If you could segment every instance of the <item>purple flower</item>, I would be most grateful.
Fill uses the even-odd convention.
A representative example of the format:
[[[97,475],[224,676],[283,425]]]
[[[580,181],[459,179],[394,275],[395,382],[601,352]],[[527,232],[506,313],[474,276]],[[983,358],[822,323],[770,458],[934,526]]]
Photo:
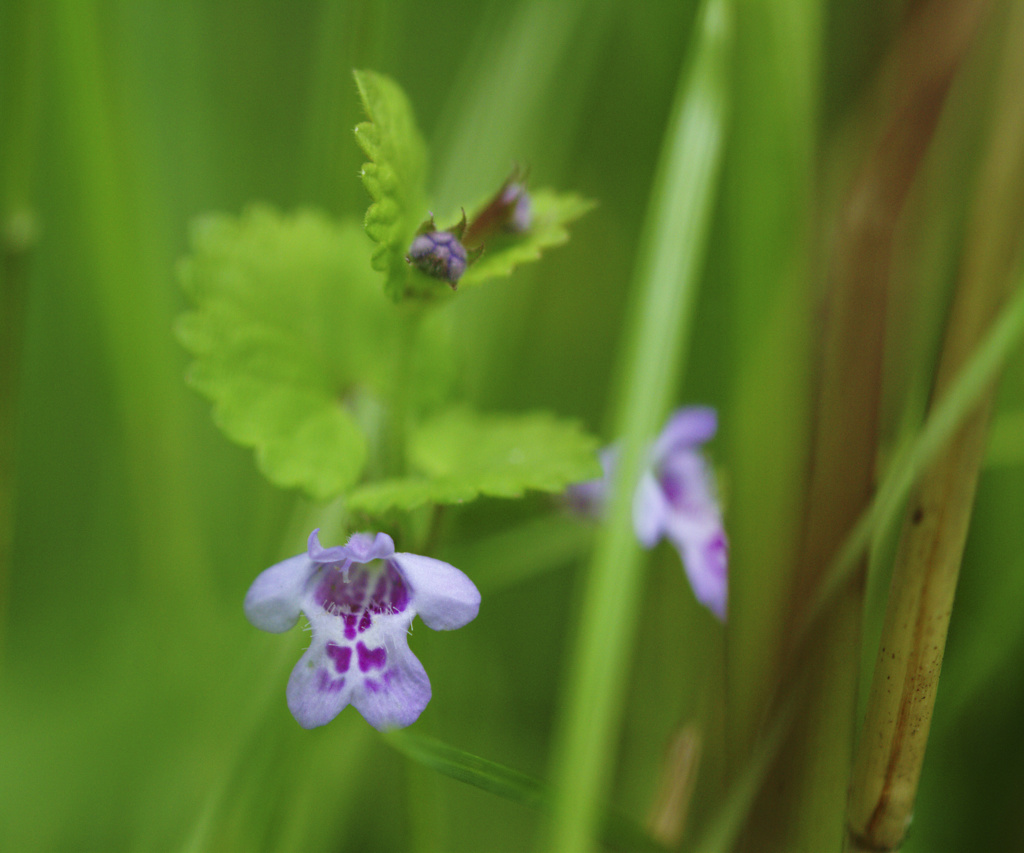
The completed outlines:
[[[415,237],[407,253],[407,261],[423,272],[431,276],[448,282],[454,288],[467,268],[467,252],[457,236],[449,231],[430,230]]]
[[[477,616],[481,594],[466,575],[449,564],[428,557],[396,552],[388,534],[354,534],[344,546],[322,548],[315,529],[309,537],[308,551],[279,563],[260,573],[248,591],[244,606],[247,619],[258,628],[280,634],[296,625],[300,612],[310,621],[313,642],[291,672],[287,688],[288,707],[301,726],[310,729],[330,722],[347,704],[352,704],[372,726],[380,730],[408,726],[417,719],[431,698],[430,682],[422,665],[408,648],[407,635],[414,616],[418,614],[431,629],[448,630],[462,627]]]
[[[644,547],[651,548],[664,537],[678,550],[696,599],[722,620],[726,617],[728,584],[727,571],[728,545],[715,491],[713,475],[699,447],[714,436],[717,429],[717,415],[713,409],[704,407],[684,407],[674,412],[650,451],[649,465],[638,484],[633,503],[633,523],[637,538]],[[576,510],[592,515],[602,515],[617,459],[616,447],[602,451],[601,460],[605,478],[571,486],[568,495],[570,505]]]

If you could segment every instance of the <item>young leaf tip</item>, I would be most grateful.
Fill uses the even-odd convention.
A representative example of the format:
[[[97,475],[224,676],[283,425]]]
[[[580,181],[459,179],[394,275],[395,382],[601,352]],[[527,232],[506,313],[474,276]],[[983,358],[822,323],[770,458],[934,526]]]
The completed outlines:
[[[396,301],[405,295],[409,278],[406,256],[422,212],[426,208],[425,185],[427,166],[426,147],[405,93],[395,81],[385,75],[366,70],[355,70],[353,74],[368,121],[356,125],[355,138],[368,159],[359,172],[371,200],[364,222],[366,233],[377,245],[370,262],[373,268],[386,273],[385,291]]]

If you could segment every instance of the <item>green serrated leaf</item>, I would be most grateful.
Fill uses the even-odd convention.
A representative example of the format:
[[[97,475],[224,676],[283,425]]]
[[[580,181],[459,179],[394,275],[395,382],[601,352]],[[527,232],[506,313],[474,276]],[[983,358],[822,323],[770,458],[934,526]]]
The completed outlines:
[[[410,466],[417,473],[405,478],[382,481],[356,489],[347,497],[347,506],[353,510],[377,514],[393,508],[409,510],[426,503],[462,503],[483,495],[498,497],[520,497],[528,489],[551,492],[561,491],[568,485],[601,476],[596,454],[598,442],[572,421],[563,420],[545,412],[510,415],[480,415],[462,407],[441,413],[419,426],[412,435],[408,455]]]
[[[547,189],[530,192],[532,215],[532,222],[529,230],[520,235],[512,235],[495,242],[488,243],[481,258],[470,267],[459,281],[459,286],[473,286],[493,278],[509,276],[518,265],[539,260],[543,250],[566,243],[569,237],[566,226],[592,209],[596,203],[572,193],[560,193]]]
[[[372,256],[372,268],[386,273],[386,293],[397,302],[404,294],[409,273],[405,257],[416,230],[427,214],[425,190],[427,150],[407,97],[399,85],[389,77],[375,72],[356,70],[354,76],[369,121],[360,123],[355,129],[356,140],[369,159],[362,167],[362,180],[372,199],[364,224],[366,232],[378,245]]]
[[[191,384],[214,403],[214,420],[230,439],[255,449],[260,470],[275,486],[301,488],[318,501],[333,498],[357,482],[367,459],[367,439],[355,415],[365,410],[365,397],[384,399],[391,393],[399,335],[407,333],[399,312],[380,293],[378,279],[366,263],[367,241],[356,221],[336,223],[312,211],[283,216],[268,208],[252,208],[239,218],[213,214],[197,220],[192,231],[192,254],[181,263],[181,281],[195,308],[179,318],[176,330],[181,343],[195,358],[188,371]],[[443,378],[443,333],[436,322],[427,322],[419,341],[410,409],[431,400]]]

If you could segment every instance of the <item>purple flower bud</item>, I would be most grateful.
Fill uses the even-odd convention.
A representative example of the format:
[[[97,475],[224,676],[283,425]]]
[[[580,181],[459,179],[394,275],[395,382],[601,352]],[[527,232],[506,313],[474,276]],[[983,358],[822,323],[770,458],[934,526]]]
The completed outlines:
[[[466,245],[472,247],[483,245],[489,240],[503,235],[518,234],[528,231],[532,224],[532,208],[531,199],[525,185],[525,175],[521,176],[517,166],[490,201],[477,213],[469,224],[463,238]]]
[[[532,205],[530,197],[524,185],[519,183],[510,183],[502,191],[500,197],[502,203],[510,209],[503,226],[506,232],[520,233],[528,230],[532,222]]]
[[[466,269],[467,263],[467,253],[459,239],[450,231],[430,231],[420,234],[413,240],[407,255],[407,261],[426,274],[448,282],[454,288]]]

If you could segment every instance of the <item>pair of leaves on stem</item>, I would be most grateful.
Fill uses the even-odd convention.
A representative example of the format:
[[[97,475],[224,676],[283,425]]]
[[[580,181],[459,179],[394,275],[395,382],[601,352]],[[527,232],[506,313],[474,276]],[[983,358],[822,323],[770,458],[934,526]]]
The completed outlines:
[[[362,174],[373,199],[365,221],[366,232],[378,244],[368,265],[366,239],[356,221],[335,221],[310,210],[285,216],[267,207],[252,207],[240,217],[210,214],[193,223],[190,254],[180,267],[181,282],[194,307],[178,320],[177,337],[194,358],[188,372],[191,384],[214,403],[214,420],[230,439],[255,449],[260,470],[276,486],[302,489],[317,501],[345,495],[347,508],[373,514],[425,504],[469,501],[481,494],[514,497],[529,488],[553,491],[596,475],[596,442],[574,423],[543,413],[485,417],[462,407],[444,407],[452,386],[450,319],[443,307],[426,312],[415,325],[407,317],[421,306],[395,305],[384,297],[375,269],[386,273],[385,291],[394,296],[408,291],[410,278],[423,275],[406,264],[405,255],[424,208],[425,149],[403,92],[390,79],[364,71],[356,76],[371,122],[360,125],[356,136],[372,160]],[[566,240],[565,223],[590,207],[576,196],[534,194],[534,223],[529,232],[473,266],[460,284],[508,274],[519,263],[539,257],[541,249]],[[417,337],[403,395],[411,426],[405,451],[408,476],[359,484],[378,455],[385,416],[380,401],[394,399],[404,337],[414,328]]]

